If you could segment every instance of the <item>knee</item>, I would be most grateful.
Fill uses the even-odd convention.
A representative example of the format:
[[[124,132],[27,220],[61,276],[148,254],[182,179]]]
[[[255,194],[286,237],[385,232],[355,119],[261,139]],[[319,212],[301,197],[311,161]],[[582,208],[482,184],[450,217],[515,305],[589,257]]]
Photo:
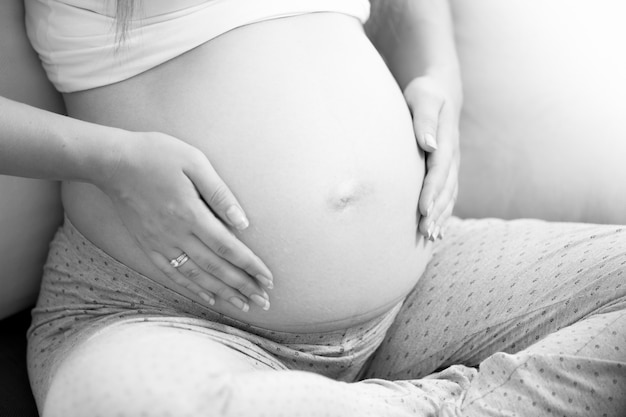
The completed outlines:
[[[208,375],[203,385],[188,389],[166,379],[155,379],[154,383],[136,387],[130,378],[117,384],[99,383],[95,380],[90,384],[83,384],[70,380],[70,375],[61,373],[53,381],[42,410],[42,417],[80,417],[89,416],[112,417],[159,416],[177,417],[206,416],[225,416],[232,402],[236,400],[235,386],[229,382],[229,375]]]
[[[241,354],[215,342],[199,341],[187,335],[172,339],[166,336],[154,338],[139,331],[132,335],[126,332],[110,334],[105,338],[94,338],[77,349],[64,360],[54,374],[41,411],[43,417],[66,417],[95,415],[103,417],[160,416],[222,416],[235,396],[237,388],[237,374],[253,369],[252,365],[241,358]]]
[[[55,374],[46,397],[42,411],[42,417],[80,417],[89,416],[114,417],[157,416],[184,417],[189,416],[225,416],[230,404],[237,399],[237,378],[231,373],[201,371],[203,378],[193,375],[186,381],[179,376],[157,373],[148,378],[128,367],[110,371],[96,370],[92,367],[79,366],[74,364],[62,368]]]

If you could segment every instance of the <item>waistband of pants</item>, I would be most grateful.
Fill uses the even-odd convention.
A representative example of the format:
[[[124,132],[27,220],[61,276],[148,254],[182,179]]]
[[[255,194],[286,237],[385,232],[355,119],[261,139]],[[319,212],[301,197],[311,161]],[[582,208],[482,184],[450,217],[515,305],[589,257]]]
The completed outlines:
[[[346,328],[321,332],[289,332],[266,329],[240,321],[217,312],[147,277],[116,260],[89,241],[67,218],[51,245],[51,252],[46,268],[51,268],[51,261],[58,258],[54,264],[62,269],[66,268],[65,274],[75,289],[83,288],[87,294],[93,294],[100,305],[109,303],[120,308],[126,302],[129,308],[146,314],[153,313],[191,316],[220,323],[284,344],[303,344],[326,345],[342,340],[381,339],[392,323],[402,304],[402,301],[385,313],[366,322]]]

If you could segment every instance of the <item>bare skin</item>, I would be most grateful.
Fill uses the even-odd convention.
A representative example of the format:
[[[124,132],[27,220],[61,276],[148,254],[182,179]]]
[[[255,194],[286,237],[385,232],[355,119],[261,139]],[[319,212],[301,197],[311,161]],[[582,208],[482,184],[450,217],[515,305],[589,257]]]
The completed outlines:
[[[123,82],[65,96],[70,115],[87,121],[138,131],[160,131],[184,140],[202,151],[234,193],[250,219],[251,227],[243,231],[230,230],[263,261],[273,273],[272,307],[268,312],[251,303],[251,311],[246,313],[220,297],[213,308],[238,319],[271,329],[297,331],[329,330],[361,322],[382,313],[403,298],[417,281],[430,257],[430,248],[418,231],[418,201],[425,170],[424,157],[417,147],[410,114],[400,88],[355,19],[339,14],[321,13],[268,21],[233,30],[169,62]],[[167,279],[135,244],[110,201],[96,186],[68,181],[63,187],[64,205],[69,218],[85,236],[115,258],[151,278],[201,302],[197,295]],[[123,175],[124,167],[112,175]]]

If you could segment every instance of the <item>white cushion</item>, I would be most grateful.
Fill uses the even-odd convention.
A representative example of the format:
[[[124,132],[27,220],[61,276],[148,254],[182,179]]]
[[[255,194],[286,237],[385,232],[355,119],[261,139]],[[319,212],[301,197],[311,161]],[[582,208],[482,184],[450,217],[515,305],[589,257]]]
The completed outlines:
[[[461,125],[462,161],[459,198],[455,213],[464,217],[494,216],[503,218],[534,217],[547,219],[626,224],[626,45],[626,1],[617,0],[453,0],[456,34],[464,82],[465,103]]]

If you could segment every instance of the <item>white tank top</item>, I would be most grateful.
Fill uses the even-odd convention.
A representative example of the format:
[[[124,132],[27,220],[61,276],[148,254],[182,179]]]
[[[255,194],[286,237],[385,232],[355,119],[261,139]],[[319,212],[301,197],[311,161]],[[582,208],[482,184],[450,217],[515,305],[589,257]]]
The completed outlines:
[[[184,53],[230,30],[245,25],[276,18],[319,12],[337,12],[355,17],[364,23],[369,16],[369,0],[139,0],[137,9],[130,21],[129,28],[123,43],[119,42],[115,17],[116,0],[25,0],[27,32],[31,43],[39,55],[49,79],[60,92],[75,92],[115,83],[132,77]]]

